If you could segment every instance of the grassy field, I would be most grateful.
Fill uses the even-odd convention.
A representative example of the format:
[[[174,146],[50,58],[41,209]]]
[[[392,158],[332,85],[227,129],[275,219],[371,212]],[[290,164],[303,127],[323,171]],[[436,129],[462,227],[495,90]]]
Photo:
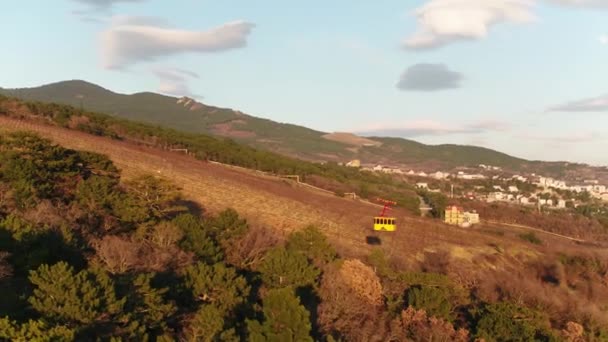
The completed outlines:
[[[292,183],[199,161],[179,153],[154,149],[60,128],[0,117],[0,126],[5,130],[31,130],[69,148],[88,150],[108,155],[123,172],[124,177],[129,178],[142,173],[152,173],[169,179],[182,188],[184,193],[192,200],[203,204],[207,210],[215,212],[231,206],[255,224],[278,229],[278,235],[312,224],[318,226],[347,253],[366,254],[371,248],[366,242],[366,237],[372,235],[370,219],[377,214],[378,208],[364,203],[297,187]],[[389,253],[405,260],[415,259],[426,250],[446,249],[451,251],[453,246],[480,251],[479,246],[489,246],[499,237],[505,246],[523,244],[515,233],[500,237],[480,231],[448,227],[437,221],[416,217],[398,209],[395,213],[400,223],[400,229],[396,234],[379,236]],[[572,244],[557,237],[545,237],[558,244]],[[542,246],[525,246],[529,248],[545,248]],[[514,229],[505,226],[506,231]]]

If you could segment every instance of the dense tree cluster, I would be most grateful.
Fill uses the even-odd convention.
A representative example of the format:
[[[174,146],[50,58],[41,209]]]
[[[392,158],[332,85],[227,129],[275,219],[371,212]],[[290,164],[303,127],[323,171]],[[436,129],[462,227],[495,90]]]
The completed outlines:
[[[272,231],[251,226],[231,208],[214,215],[203,215],[184,199],[171,183],[151,176],[142,176],[123,181],[119,172],[108,159],[100,155],[64,149],[34,135],[20,133],[0,136],[0,300],[0,341],[126,340],[175,341],[333,341],[337,340],[396,341],[467,341],[482,337],[485,341],[530,340],[552,341],[561,336],[606,337],[606,331],[590,322],[564,324],[562,333],[552,328],[553,321],[539,310],[506,300],[489,300],[466,289],[445,275],[430,272],[443,269],[436,263],[425,272],[396,270],[379,249],[374,251],[366,264],[357,259],[342,259],[321,232],[314,227],[305,227],[288,235],[283,243]],[[554,275],[558,282],[568,282],[567,275],[577,272],[594,272],[593,276],[604,277],[608,272],[601,260],[567,257],[562,257],[563,275]]]

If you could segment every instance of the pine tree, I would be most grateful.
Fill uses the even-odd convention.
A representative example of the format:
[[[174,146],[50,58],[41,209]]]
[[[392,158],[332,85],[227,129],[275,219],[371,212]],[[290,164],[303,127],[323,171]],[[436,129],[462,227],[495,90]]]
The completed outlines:
[[[328,242],[326,237],[314,226],[309,226],[304,229],[290,234],[287,243],[287,249],[295,252],[304,254],[308,258],[317,266],[320,267],[334,260],[337,256],[333,247]]]
[[[40,320],[29,320],[28,322],[21,324],[11,321],[7,318],[0,318],[0,340],[5,340],[20,342],[24,342],[35,341],[39,342],[54,341],[69,341],[74,340],[75,334],[74,330],[62,325],[52,326]]]
[[[304,306],[301,305],[292,288],[284,288],[269,291],[263,301],[263,307],[264,319],[263,323],[256,321],[248,321],[249,340],[255,342],[296,342],[313,341],[310,335],[311,328],[310,315]]]
[[[287,250],[283,247],[277,247],[268,252],[258,270],[262,273],[262,279],[264,283],[270,287],[274,288],[289,287],[287,286],[301,287],[314,284],[320,273],[318,269],[311,265],[305,255]]]
[[[183,336],[186,341],[202,341],[209,342],[217,340],[221,333],[224,325],[224,321],[222,313],[215,307],[211,305],[203,305],[188,321],[184,330]]]
[[[200,262],[190,266],[186,269],[185,280],[185,284],[192,292],[193,297],[197,300],[214,306],[224,315],[228,314],[239,304],[245,301],[250,289],[245,278],[237,274],[235,269],[220,263],[211,266]]]
[[[52,266],[42,265],[35,271],[30,271],[29,281],[35,286],[33,293],[29,300],[35,310],[54,322],[88,324],[92,323],[103,318],[108,319],[122,311],[124,300],[116,300],[113,283],[105,272],[84,270],[75,274],[73,268],[63,261]]]
[[[213,264],[222,260],[223,256],[221,249],[216,243],[208,230],[203,226],[198,218],[190,214],[181,214],[171,222],[181,229],[183,233],[183,237],[179,244],[180,248],[186,251],[190,251],[194,253],[203,261],[209,264]]]
[[[239,217],[238,213],[233,208],[228,208],[220,213],[217,217],[213,218],[206,222],[206,224],[211,230],[217,241],[219,241],[223,246],[227,242],[232,239],[238,238],[245,234],[248,228],[248,225],[246,220]]]
[[[126,309],[130,315],[130,322],[128,330],[132,332],[132,337],[142,337],[147,335],[147,333],[152,332],[157,335],[165,331],[167,327],[166,323],[169,317],[173,315],[177,310],[175,304],[166,302],[162,296],[169,290],[165,288],[158,289],[151,286],[150,282],[154,274],[139,274],[133,281],[126,304]]]

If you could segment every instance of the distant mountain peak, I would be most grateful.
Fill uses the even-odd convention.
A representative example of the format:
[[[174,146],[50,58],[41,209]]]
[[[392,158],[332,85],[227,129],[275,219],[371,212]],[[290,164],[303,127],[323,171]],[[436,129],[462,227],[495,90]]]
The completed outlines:
[[[191,98],[187,96],[183,96],[177,100],[177,104],[181,104],[182,105],[186,108],[193,111],[196,110],[204,108],[204,106],[202,103],[198,102],[192,98]]]

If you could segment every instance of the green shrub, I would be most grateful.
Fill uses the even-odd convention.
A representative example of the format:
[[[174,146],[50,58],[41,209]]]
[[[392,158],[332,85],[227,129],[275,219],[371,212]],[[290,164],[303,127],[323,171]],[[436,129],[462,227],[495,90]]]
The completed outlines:
[[[542,244],[542,240],[536,236],[537,235],[533,232],[529,232],[529,233],[520,234],[519,237],[523,240],[527,241],[533,244],[540,245]]]
[[[425,310],[428,315],[444,319],[450,321],[454,319],[453,310],[454,306],[451,302],[451,294],[448,288],[422,286],[416,286],[408,290],[407,299],[408,305],[420,310],[421,309]]]

